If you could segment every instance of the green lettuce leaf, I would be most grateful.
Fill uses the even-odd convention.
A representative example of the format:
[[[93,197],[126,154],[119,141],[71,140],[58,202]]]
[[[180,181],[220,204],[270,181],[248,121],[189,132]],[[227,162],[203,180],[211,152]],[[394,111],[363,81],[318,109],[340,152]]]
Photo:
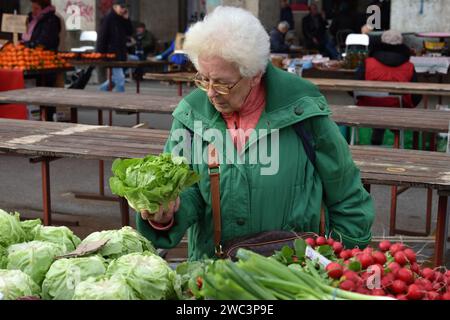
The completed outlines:
[[[41,226],[42,224],[40,219],[35,219],[37,220],[28,220],[20,222],[21,226],[25,233],[26,237],[25,241],[31,241],[35,240],[37,226]]]
[[[26,236],[24,231],[22,228],[20,221],[20,216],[17,212],[13,215],[6,212],[0,209],[0,245],[7,247],[13,244],[22,242],[26,240]]]
[[[157,213],[161,204],[166,210],[170,202],[175,201],[181,192],[199,181],[199,175],[191,170],[185,158],[179,157],[174,157],[170,154],[166,153],[159,156],[148,156],[142,159],[122,159],[115,160],[112,166],[112,171],[114,175],[110,180],[110,187],[113,194],[126,198],[130,206],[137,211],[146,210],[152,213]]]
[[[146,253],[135,253],[123,256],[111,263],[108,268],[106,275],[111,277],[116,276],[123,276],[130,287],[134,290],[137,297],[142,300],[161,300],[176,299],[177,293],[181,293],[180,288],[180,281],[175,273],[164,259],[152,253],[144,252]]]
[[[81,240],[68,228],[64,226],[60,227],[56,227],[48,226],[50,227],[45,227],[41,225],[37,225],[32,231],[34,234],[34,238],[33,240],[49,242],[57,244],[62,246],[65,252],[70,252],[75,250],[77,246],[81,243]]]
[[[94,278],[90,278],[87,280],[80,283],[76,288],[73,296],[73,300],[138,300],[132,288],[128,285],[126,281],[123,277],[118,276],[113,278],[101,277],[96,279]]]
[[[115,259],[130,253],[143,252],[148,251],[154,253],[156,251],[151,242],[135,230],[130,227],[123,227],[122,229],[97,232],[93,233],[82,241],[82,245],[89,243],[96,242],[102,240],[108,240],[107,244],[97,253],[108,259]]]
[[[47,300],[71,300],[78,284],[92,277],[96,278],[105,274],[107,263],[102,257],[98,255],[84,258],[64,259],[58,260],[53,263],[46,275],[42,285],[42,297]]]
[[[8,257],[7,270],[20,270],[29,275],[37,285],[41,285],[47,272],[57,256],[61,255],[65,253],[62,247],[56,244],[48,242],[33,241],[31,242],[12,245],[8,249]]]
[[[17,300],[18,298],[35,296],[33,297],[39,297],[40,293],[40,290],[38,286],[28,275],[23,272],[19,270],[0,270],[0,293],[1,299],[6,300]]]

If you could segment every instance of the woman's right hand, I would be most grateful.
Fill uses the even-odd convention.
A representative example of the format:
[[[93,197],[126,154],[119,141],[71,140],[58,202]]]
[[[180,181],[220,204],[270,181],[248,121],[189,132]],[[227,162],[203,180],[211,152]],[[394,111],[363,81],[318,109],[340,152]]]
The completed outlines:
[[[168,209],[166,212],[163,207],[164,206],[160,206],[160,208],[158,212],[154,214],[150,214],[148,211],[144,210],[140,211],[142,219],[150,221],[156,223],[164,225],[168,224],[173,220],[174,216],[175,213],[179,210],[180,204],[180,198],[177,198],[177,200],[170,203],[169,204]]]

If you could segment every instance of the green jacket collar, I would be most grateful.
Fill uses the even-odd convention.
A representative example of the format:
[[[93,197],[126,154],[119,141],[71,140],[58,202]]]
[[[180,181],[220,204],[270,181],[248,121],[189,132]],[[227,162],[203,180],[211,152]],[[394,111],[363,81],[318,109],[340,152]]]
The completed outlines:
[[[293,124],[315,116],[329,116],[331,113],[326,100],[316,87],[310,82],[295,75],[285,72],[269,63],[264,77],[264,81],[266,88],[266,106],[257,126],[256,129],[281,129],[293,125]],[[221,130],[226,129],[226,125],[220,114],[213,106],[207,97],[206,93],[198,89],[194,91],[183,99],[173,114],[174,118],[179,121],[190,130],[196,132],[194,125],[195,121],[201,121],[203,125],[203,129],[208,129],[215,128]]]

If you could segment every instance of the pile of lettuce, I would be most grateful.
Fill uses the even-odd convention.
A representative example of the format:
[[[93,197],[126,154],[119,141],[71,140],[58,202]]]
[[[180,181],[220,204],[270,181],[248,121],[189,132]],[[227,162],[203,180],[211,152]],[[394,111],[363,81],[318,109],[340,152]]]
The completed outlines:
[[[185,297],[184,292],[188,287],[184,284],[190,276],[177,274],[164,259],[158,256],[152,243],[132,228],[126,227],[119,230],[110,230],[92,233],[82,241],[67,227],[44,227],[39,220],[31,220],[20,222],[20,214],[10,214],[0,210],[0,299],[9,300],[32,297],[48,300],[162,300],[181,299]],[[81,245],[89,244],[93,245],[102,240],[107,240],[106,244],[95,252],[89,252],[83,257],[73,257],[69,254]]]
[[[100,255],[107,259],[115,259],[130,253],[141,253],[147,251],[155,254],[156,251],[151,242],[136,231],[130,227],[124,227],[119,230],[111,230],[98,232],[94,232],[83,240],[81,244],[83,245],[102,240],[109,240],[106,244],[99,252]]]
[[[145,210],[151,213],[157,213],[161,204],[166,210],[170,202],[175,201],[181,192],[199,181],[199,177],[197,173],[191,170],[185,158],[181,157],[175,157],[170,154],[166,153],[159,156],[150,155],[142,159],[119,159],[113,162],[112,171],[114,175],[110,180],[110,187],[113,194],[126,198],[130,206],[135,210],[139,212]]]

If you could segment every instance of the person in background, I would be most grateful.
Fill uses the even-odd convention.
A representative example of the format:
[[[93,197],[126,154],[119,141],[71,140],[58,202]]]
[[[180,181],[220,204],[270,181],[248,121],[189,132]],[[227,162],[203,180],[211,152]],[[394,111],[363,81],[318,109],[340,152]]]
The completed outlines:
[[[27,23],[27,32],[22,35],[22,41],[27,47],[34,48],[40,46],[47,50],[57,51],[60,43],[59,35],[62,28],[61,21],[57,16],[55,7],[52,5],[51,0],[31,0],[32,11],[29,13]]]
[[[276,29],[275,27],[270,33],[270,49],[271,53],[288,53],[290,52],[290,48],[289,44],[287,44],[285,39],[286,35],[289,30],[289,23],[285,21],[281,21],[278,25]]]
[[[294,30],[295,28],[295,24],[292,10],[289,4],[289,1],[287,0],[281,0],[280,18],[279,21],[285,21],[289,23],[289,30]]]
[[[310,10],[308,15],[304,17],[302,22],[303,28],[303,32],[305,43],[306,48],[311,49],[315,49],[319,51],[322,55],[328,56],[332,59],[338,59],[338,53],[335,47],[327,33],[327,24],[324,17],[324,14],[319,12],[318,5],[314,3],[310,5]]]
[[[135,34],[130,39],[129,48],[130,46],[129,55],[128,59],[139,61],[145,61],[148,55],[154,51],[155,47],[155,41],[154,37],[151,32],[146,29],[146,24],[141,22],[137,24]]]
[[[31,5],[32,11],[29,13],[27,23],[27,32],[22,35],[22,43],[26,46],[30,48],[42,47],[46,50],[57,51],[60,44],[60,33],[63,27],[62,21],[60,19],[56,14],[56,10],[50,0],[31,0]],[[49,73],[37,79],[35,84],[39,87],[55,87],[57,83],[57,73]],[[56,113],[56,107],[47,107],[46,121],[53,121]]]
[[[383,33],[381,39],[381,43],[375,44],[364,64],[357,71],[357,77],[359,80],[382,81],[405,82],[418,82],[414,64],[410,63],[411,49],[403,43],[403,37],[401,33],[393,30],[390,30]],[[401,107],[397,98],[383,97],[376,97],[360,96],[357,101],[357,106]],[[423,96],[406,94],[402,96],[402,104],[404,108],[415,108],[420,102]],[[385,129],[374,129],[371,142],[374,146],[383,144]]]
[[[128,11],[129,6],[125,0],[114,0],[112,9],[102,20],[97,43],[97,51],[101,53],[116,53],[116,59],[120,61],[127,61],[127,38],[132,36],[133,30]],[[123,68],[112,68],[112,81],[116,92],[125,92],[125,76]],[[101,85],[100,90],[104,91],[108,91],[110,86],[108,79],[106,82]]]
[[[153,53],[155,49],[155,40],[153,36],[150,31],[146,30],[146,25],[140,21],[137,26],[135,35],[131,39],[131,48],[130,53],[128,56],[128,60],[135,61],[145,61],[150,53]],[[133,74],[134,78],[138,77],[142,78],[143,71],[142,68],[137,68],[139,69],[134,70]]]

